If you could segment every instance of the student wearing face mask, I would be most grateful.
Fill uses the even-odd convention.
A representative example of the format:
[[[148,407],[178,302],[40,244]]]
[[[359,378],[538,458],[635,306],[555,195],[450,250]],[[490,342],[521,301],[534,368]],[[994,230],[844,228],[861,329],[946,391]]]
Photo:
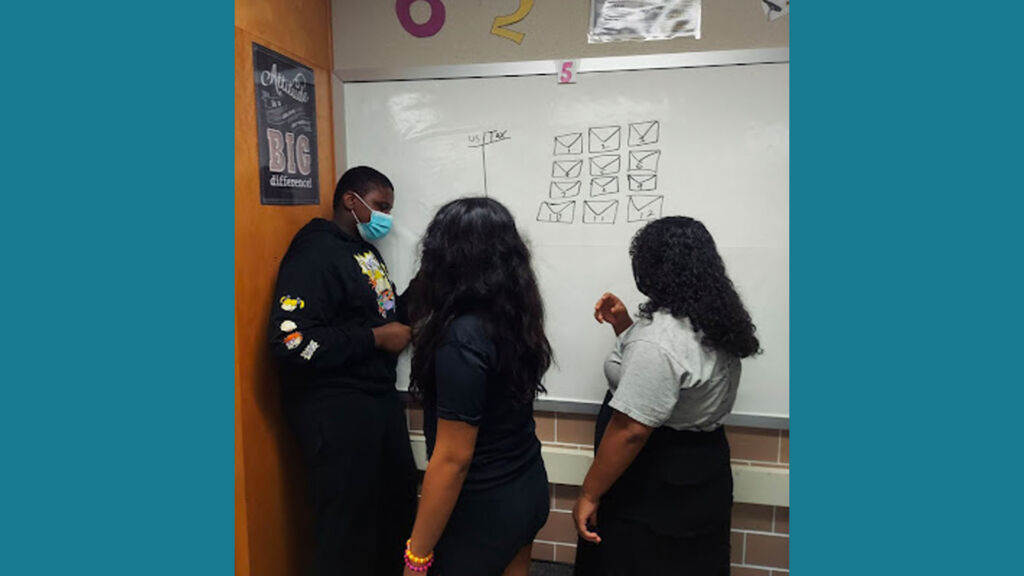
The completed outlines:
[[[373,168],[361,166],[347,170],[335,187],[333,220],[315,218],[297,232],[280,264],[269,329],[271,348],[280,365],[280,378],[286,415],[298,439],[309,470],[315,526],[314,574],[386,575],[403,573],[403,549],[415,515],[417,474],[410,446],[403,404],[395,388],[397,355],[410,343],[410,328],[380,252],[369,241],[380,239],[390,231],[394,189],[388,178]]]

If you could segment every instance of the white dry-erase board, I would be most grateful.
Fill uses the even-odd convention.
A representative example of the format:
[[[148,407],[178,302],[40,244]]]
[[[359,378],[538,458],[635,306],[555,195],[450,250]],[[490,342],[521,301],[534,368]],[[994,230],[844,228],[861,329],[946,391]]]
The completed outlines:
[[[542,402],[561,409],[599,404],[607,390],[602,364],[615,339],[610,327],[595,323],[592,305],[605,290],[619,294],[634,312],[643,299],[634,286],[628,254],[630,238],[647,220],[668,215],[687,215],[703,221],[714,236],[731,275],[756,324],[765,354],[746,361],[734,413],[743,421],[789,422],[789,163],[788,62],[582,73],[575,84],[559,84],[555,75],[538,75],[344,83],[345,144],[348,166],[370,165],[386,173],[395,183],[394,232],[379,244],[398,288],[404,289],[416,269],[418,242],[438,206],[458,197],[487,194],[509,207],[531,248],[547,314],[546,328],[557,362],[544,379],[548,392]],[[399,388],[408,384],[408,358],[400,363]]]

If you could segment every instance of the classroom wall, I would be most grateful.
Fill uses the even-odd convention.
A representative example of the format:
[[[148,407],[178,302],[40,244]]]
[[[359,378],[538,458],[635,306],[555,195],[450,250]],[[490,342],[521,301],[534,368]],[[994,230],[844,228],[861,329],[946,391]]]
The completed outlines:
[[[235,372],[236,576],[274,576],[302,573],[311,550],[310,520],[303,469],[294,441],[282,420],[275,371],[266,347],[266,327],[278,265],[293,234],[313,216],[330,216],[335,176],[330,72],[332,68],[331,7],[328,0],[235,0],[235,253],[236,308],[235,313],[236,368]],[[315,74],[320,196],[320,206],[283,207],[261,206],[258,176],[258,152],[251,42],[258,43],[311,67]]]
[[[422,39],[411,36],[400,25],[395,14],[395,3],[374,0],[333,0],[334,69],[377,68],[404,68],[420,66],[721,50],[789,47],[789,16],[768,23],[759,0],[708,0],[703,3],[702,38],[589,45],[586,40],[590,0],[537,0],[528,17],[510,27],[526,34],[521,45],[489,33],[495,16],[514,13],[520,0],[480,0],[473,2],[442,0],[446,7],[446,24],[436,36]],[[737,503],[733,513],[733,574],[737,576],[777,576],[789,574],[789,507]],[[578,487],[551,484],[552,511],[548,522],[535,541],[534,558],[569,563],[574,559],[576,539],[570,512]],[[789,431],[731,427],[727,428],[735,466],[757,466],[789,469]],[[594,418],[575,414],[537,413],[538,436],[546,446],[592,449]],[[341,84],[335,79],[334,105],[338,168],[344,168],[344,129]],[[422,431],[422,411],[409,408],[410,431]]]
[[[441,31],[429,38],[415,38],[402,28],[395,13],[395,3],[376,0],[333,0],[334,62],[336,69],[449,65],[471,63],[552,59],[777,47],[789,47],[789,16],[768,22],[762,10],[760,0],[710,0],[703,2],[702,31],[701,39],[683,38],[663,41],[587,44],[590,0],[536,0],[525,19],[508,27],[526,34],[521,45],[490,33],[495,16],[513,14],[519,5],[519,0],[444,0],[446,19]],[[422,18],[426,17],[425,1],[412,6],[414,20],[422,7]]]

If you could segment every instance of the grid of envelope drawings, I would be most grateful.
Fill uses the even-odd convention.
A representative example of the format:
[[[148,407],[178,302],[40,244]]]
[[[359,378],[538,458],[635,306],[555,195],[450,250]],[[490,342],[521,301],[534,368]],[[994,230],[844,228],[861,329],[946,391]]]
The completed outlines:
[[[553,158],[548,198],[540,203],[537,219],[540,223],[571,224],[578,221],[584,224],[615,224],[619,216],[623,188],[627,190],[625,212],[627,222],[643,222],[661,217],[665,197],[658,192],[658,166],[662,151],[651,147],[660,141],[660,122],[656,120],[628,123],[624,148],[622,127],[617,125],[591,127],[584,131],[561,134],[554,137]]]

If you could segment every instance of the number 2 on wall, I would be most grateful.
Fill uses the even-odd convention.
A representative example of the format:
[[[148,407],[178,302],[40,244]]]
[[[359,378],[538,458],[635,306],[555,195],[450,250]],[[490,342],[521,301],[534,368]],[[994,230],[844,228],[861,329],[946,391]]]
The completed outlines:
[[[495,17],[491,30],[492,34],[508,39],[520,45],[525,35],[524,33],[507,29],[506,27],[519,22],[526,18],[533,6],[534,0],[520,0],[520,4],[517,10],[513,13],[509,15]]]

